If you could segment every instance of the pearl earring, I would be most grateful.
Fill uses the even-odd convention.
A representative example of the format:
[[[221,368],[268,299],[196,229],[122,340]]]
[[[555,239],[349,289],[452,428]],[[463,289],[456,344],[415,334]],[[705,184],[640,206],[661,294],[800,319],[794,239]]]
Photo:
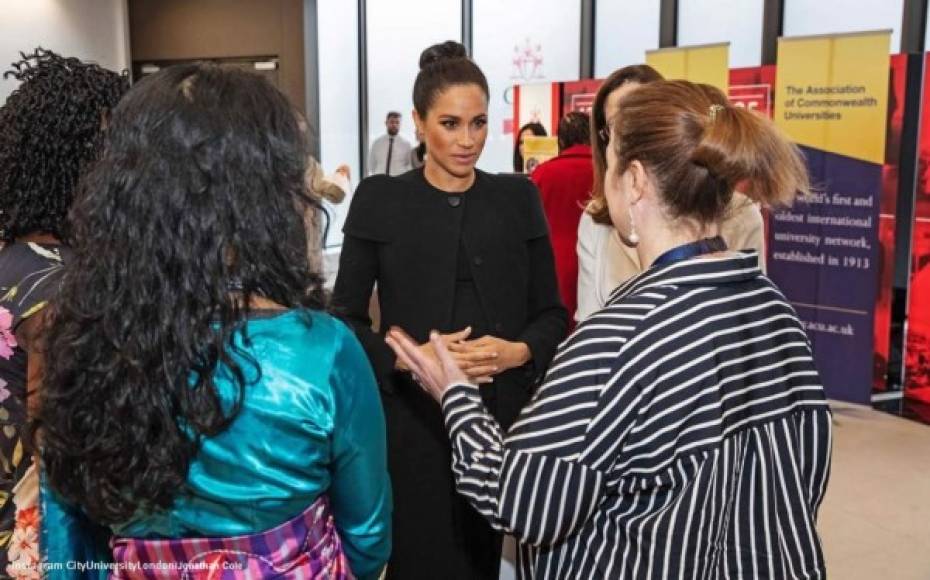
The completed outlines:
[[[629,207],[630,229],[630,233],[628,237],[628,241],[632,244],[638,244],[640,238],[636,230],[634,219],[633,215],[632,206]]]

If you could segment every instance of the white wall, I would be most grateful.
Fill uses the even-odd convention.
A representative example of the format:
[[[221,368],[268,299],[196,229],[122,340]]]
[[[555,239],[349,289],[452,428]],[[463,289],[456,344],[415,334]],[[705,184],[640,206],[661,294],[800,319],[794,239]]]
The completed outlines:
[[[0,71],[10,70],[10,63],[20,60],[19,51],[30,52],[38,46],[86,61],[92,61],[112,70],[119,71],[129,68],[128,19],[126,0],[0,0]],[[17,85],[16,80],[0,78],[0,103],[4,102]]]
[[[678,45],[685,46],[725,42],[730,42],[730,68],[758,66],[761,64],[763,16],[764,0],[683,0],[679,2],[678,23]]]

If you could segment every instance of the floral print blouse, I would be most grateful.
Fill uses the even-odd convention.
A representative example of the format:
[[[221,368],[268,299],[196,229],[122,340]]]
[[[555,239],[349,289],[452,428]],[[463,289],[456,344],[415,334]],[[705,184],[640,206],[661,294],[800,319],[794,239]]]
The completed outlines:
[[[64,264],[68,257],[67,248],[57,245],[30,243],[11,243],[0,250],[0,578],[39,578],[39,550],[38,478],[23,437],[27,417],[26,398],[28,355],[15,336],[20,324],[43,309],[57,290]]]

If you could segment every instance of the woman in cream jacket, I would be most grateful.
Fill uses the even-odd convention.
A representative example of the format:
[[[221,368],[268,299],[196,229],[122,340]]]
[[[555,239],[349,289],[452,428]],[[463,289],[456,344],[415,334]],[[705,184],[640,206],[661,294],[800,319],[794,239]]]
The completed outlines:
[[[588,205],[579,222],[577,246],[578,272],[577,309],[573,317],[579,322],[603,307],[612,291],[625,281],[642,271],[635,249],[623,243],[609,219],[606,207],[592,200]],[[592,138],[594,165],[594,199],[604,199],[598,192],[603,190],[609,132],[609,120],[618,113],[620,99],[631,91],[644,84],[660,80],[663,76],[647,65],[633,65],[616,70],[607,78],[598,91],[592,109]],[[730,250],[755,249],[764,257],[764,223],[759,206],[740,193],[734,193],[728,213],[720,225],[720,233]]]

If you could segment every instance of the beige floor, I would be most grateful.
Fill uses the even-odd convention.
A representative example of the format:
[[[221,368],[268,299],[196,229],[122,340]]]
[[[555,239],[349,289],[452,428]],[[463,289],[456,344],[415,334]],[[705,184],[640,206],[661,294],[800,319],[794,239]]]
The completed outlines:
[[[819,517],[819,526],[831,580],[930,580],[930,427],[879,412],[866,407],[834,402],[835,434],[831,480]],[[500,580],[514,579],[512,546],[505,546],[505,555]]]
[[[840,580],[930,580],[930,427],[855,405],[834,403],[835,435],[832,473],[829,488],[820,512],[819,523],[830,577]]]

